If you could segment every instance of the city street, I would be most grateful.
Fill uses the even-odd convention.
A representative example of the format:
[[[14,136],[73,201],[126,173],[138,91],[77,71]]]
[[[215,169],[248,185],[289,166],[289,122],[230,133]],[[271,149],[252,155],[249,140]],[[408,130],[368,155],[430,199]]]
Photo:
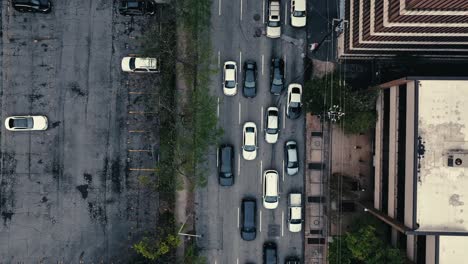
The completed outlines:
[[[152,150],[157,143],[157,135],[154,129],[157,125],[151,95],[158,82],[157,75],[147,76],[122,73],[120,64],[122,57],[139,51],[137,38],[150,17],[125,17],[118,14],[115,1],[67,1],[55,1],[51,14],[18,13],[10,5],[10,1],[1,1],[2,40],[1,121],[12,115],[47,115],[49,128],[45,131],[25,132],[8,132],[2,123],[1,132],[1,170],[0,209],[3,220],[0,229],[0,263],[129,263],[127,258],[135,253],[131,246],[142,233],[155,226],[159,198],[140,185],[138,176],[151,174],[155,163]]]
[[[281,13],[282,27],[282,37],[274,40],[266,38],[264,22],[267,18],[267,2],[239,0],[233,1],[215,0],[212,6],[211,33],[213,55],[216,59],[218,74],[213,76],[211,89],[219,101],[218,113],[220,126],[225,131],[221,142],[232,144],[235,150],[234,168],[235,174],[235,186],[223,187],[218,185],[216,148],[212,149],[210,163],[211,172],[208,176],[208,186],[197,191],[196,203],[197,233],[204,236],[197,241],[209,263],[261,263],[263,242],[274,241],[278,246],[279,262],[283,262],[286,256],[299,256],[302,260],[303,233],[290,233],[287,228],[287,195],[292,191],[303,192],[303,175],[304,163],[300,162],[300,172],[294,176],[284,175],[284,142],[292,139],[297,141],[299,149],[299,160],[304,161],[304,115],[295,120],[288,119],[285,114],[287,87],[279,97],[269,93],[271,58],[282,57],[285,63],[285,76],[286,86],[292,82],[302,83],[303,65],[303,54],[306,43],[305,29],[296,29],[289,26],[289,1],[282,1]],[[253,241],[243,241],[240,236],[240,212],[241,200],[246,197],[257,198],[257,238]],[[262,204],[262,176],[265,169],[276,169],[280,174],[280,203],[277,209],[271,210],[265,209]],[[258,134],[258,154],[255,160],[247,161],[242,158],[241,149],[243,124],[249,121],[256,123]],[[245,98],[242,94],[242,68],[244,60],[255,60],[258,68],[257,96],[253,98]],[[229,60],[236,61],[238,69],[238,92],[236,96],[228,97],[223,95],[222,86],[222,71],[223,63]],[[265,119],[265,111],[270,106],[277,106],[280,111],[280,129],[278,142],[273,145],[266,142],[264,137]]]

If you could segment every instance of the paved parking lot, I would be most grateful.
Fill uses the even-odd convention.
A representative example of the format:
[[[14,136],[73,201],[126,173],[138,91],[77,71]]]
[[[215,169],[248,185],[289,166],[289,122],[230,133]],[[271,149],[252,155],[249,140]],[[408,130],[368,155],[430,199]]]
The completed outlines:
[[[133,18],[120,16],[116,11],[117,0],[93,0],[81,1],[55,1],[52,14],[22,14],[11,9],[8,1],[2,1],[2,51],[1,112],[2,122],[7,116],[32,114],[45,115],[49,118],[49,130],[42,132],[9,132],[1,125],[1,164],[0,207],[3,222],[0,227],[0,263],[78,263],[80,262],[127,263],[132,244],[146,230],[155,226],[158,203],[157,195],[139,184],[138,176],[152,175],[155,163],[154,150],[158,147],[155,91],[159,81],[157,75],[146,76],[123,74],[120,69],[120,60],[125,55],[139,51],[137,39],[145,25],[155,22],[156,18],[141,17]]]

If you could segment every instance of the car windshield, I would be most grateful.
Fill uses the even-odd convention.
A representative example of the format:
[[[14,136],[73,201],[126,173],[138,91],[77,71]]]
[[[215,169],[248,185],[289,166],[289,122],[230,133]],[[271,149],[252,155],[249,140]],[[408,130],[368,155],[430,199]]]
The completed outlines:
[[[298,166],[298,162],[288,162],[287,167],[290,168],[296,168]]]
[[[292,224],[300,224],[302,221],[299,219],[293,219],[289,222]]]
[[[279,27],[280,25],[281,24],[277,21],[269,21],[268,24],[269,27]]]
[[[266,196],[265,198],[265,202],[272,203],[273,203],[277,202],[278,198],[277,196]]]
[[[305,11],[294,11],[293,14],[294,17],[305,17],[306,15]]]
[[[255,146],[251,145],[245,145],[244,148],[244,150],[250,152],[255,150]]]
[[[129,65],[130,69],[134,70],[136,68],[135,63],[136,58],[130,58],[129,63]]]
[[[277,128],[267,128],[266,131],[268,134],[276,134],[278,130]]]
[[[225,87],[228,88],[234,88],[235,86],[235,82],[233,81],[225,81]]]
[[[290,110],[294,111],[294,108],[297,108],[299,107],[299,103],[297,102],[291,102],[290,105],[291,109],[292,107],[293,109]]]

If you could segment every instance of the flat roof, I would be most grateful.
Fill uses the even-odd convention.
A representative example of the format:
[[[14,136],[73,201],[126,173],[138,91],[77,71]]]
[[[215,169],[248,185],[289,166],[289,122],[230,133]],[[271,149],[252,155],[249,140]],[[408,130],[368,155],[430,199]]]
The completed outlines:
[[[468,167],[451,167],[447,166],[449,153],[468,151],[468,80],[420,80],[418,91],[418,134],[424,147],[424,155],[417,154],[420,158],[417,179],[417,204],[416,221],[419,225],[418,231],[451,232],[468,232]],[[450,242],[461,239],[468,242],[468,238],[448,238],[444,237],[440,244],[442,248],[442,241]],[[463,164],[468,164],[468,153],[466,160]],[[443,263],[456,263],[448,261]],[[450,253],[444,253],[448,257]]]
[[[468,237],[464,236],[439,236],[439,250],[438,255],[439,263],[446,263],[455,264],[460,263],[458,264],[466,263],[467,253],[466,248],[468,244]]]

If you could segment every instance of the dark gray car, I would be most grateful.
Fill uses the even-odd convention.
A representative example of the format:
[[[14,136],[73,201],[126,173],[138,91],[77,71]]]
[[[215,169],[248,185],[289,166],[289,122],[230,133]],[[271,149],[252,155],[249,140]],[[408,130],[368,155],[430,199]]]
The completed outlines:
[[[276,264],[278,263],[277,250],[277,245],[273,242],[265,242],[263,246],[263,263],[266,264]]]
[[[257,78],[257,66],[255,61],[247,60],[244,64],[244,72],[243,93],[245,97],[252,98],[256,96],[257,90],[256,82]]]
[[[250,241],[255,240],[256,236],[256,200],[253,198],[245,198],[242,200],[241,211],[242,212],[241,219],[241,236],[243,240]]]
[[[151,0],[121,0],[120,2],[119,9],[119,13],[126,16],[151,15],[155,14],[156,6],[155,1]]]
[[[14,9],[20,12],[32,12],[47,13],[51,12],[52,4],[49,0],[12,0],[12,5]]]
[[[284,89],[284,62],[281,58],[277,58],[272,59],[272,60],[270,72],[271,76],[271,83],[270,92],[275,95],[280,95],[281,93]]]
[[[222,186],[231,186],[234,184],[233,165],[233,161],[234,151],[233,146],[228,144],[225,144],[220,146],[219,151],[219,162],[218,167],[219,173],[219,184]]]

